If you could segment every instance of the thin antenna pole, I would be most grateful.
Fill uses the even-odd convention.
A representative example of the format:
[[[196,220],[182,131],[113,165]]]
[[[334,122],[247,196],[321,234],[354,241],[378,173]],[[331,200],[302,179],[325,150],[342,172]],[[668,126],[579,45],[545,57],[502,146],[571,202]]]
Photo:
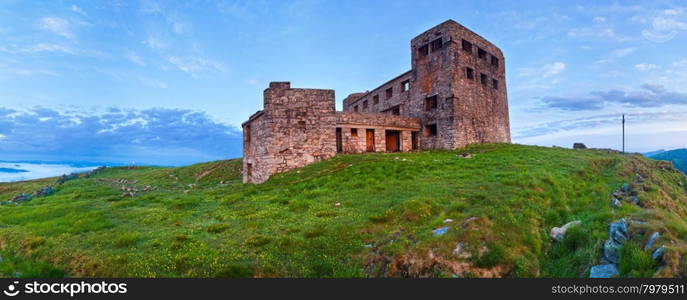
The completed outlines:
[[[625,114],[623,114],[622,117],[622,153],[625,153]]]

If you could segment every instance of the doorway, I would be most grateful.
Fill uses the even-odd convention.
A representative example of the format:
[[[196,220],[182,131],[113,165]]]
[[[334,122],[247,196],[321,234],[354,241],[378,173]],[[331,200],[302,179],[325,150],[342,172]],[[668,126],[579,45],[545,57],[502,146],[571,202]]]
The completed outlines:
[[[374,134],[374,129],[367,129],[366,132],[366,151],[369,152],[374,152],[375,150],[375,146],[374,139],[375,141]]]
[[[340,128],[336,128],[336,145],[337,153],[341,153],[343,149],[342,148],[342,129]]]
[[[412,131],[411,134],[411,140],[412,150],[417,150],[418,148],[418,132],[416,131]]]
[[[386,141],[386,151],[389,152],[396,152],[400,151],[400,132],[395,130],[387,130],[385,131]]]

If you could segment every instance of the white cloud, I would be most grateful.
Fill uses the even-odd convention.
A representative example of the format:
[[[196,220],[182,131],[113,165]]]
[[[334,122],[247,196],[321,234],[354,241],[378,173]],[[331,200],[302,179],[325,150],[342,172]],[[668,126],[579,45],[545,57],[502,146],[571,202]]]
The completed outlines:
[[[143,43],[153,50],[158,50],[166,48],[166,43],[158,38],[151,36],[149,36]]]
[[[85,16],[86,14],[84,10],[78,6],[74,5],[73,6],[72,4],[70,9],[74,12]]]
[[[140,76],[138,79],[140,83],[147,87],[154,88],[167,88],[168,86],[165,82],[155,79],[148,78]]]
[[[630,48],[625,48],[616,50],[612,52],[612,55],[617,58],[624,57],[636,51],[636,48],[632,47]]]
[[[608,20],[604,17],[603,17],[598,16],[593,18],[593,22],[599,23],[603,23],[607,21]]]
[[[197,58],[193,57],[189,58],[182,58],[174,56],[170,56],[167,60],[172,64],[178,68],[178,69],[187,73],[194,77],[199,77],[202,73],[214,71],[222,73],[226,73],[227,69],[222,63],[210,60],[203,58]]]
[[[129,52],[125,54],[125,57],[130,61],[140,66],[146,66],[146,64],[144,60],[134,52]]]
[[[609,26],[606,22],[600,23],[592,26],[586,27],[573,28],[567,32],[568,37],[579,39],[609,39],[622,42],[626,41],[633,40],[633,38],[623,35],[617,33],[614,28]]]
[[[677,8],[675,9],[670,9],[664,10],[664,13],[667,15],[680,15],[684,13],[684,9],[682,8]]]
[[[560,73],[566,69],[565,63],[559,62],[555,62],[553,63],[547,64],[541,67],[537,68],[527,68],[521,69],[518,73],[518,77],[539,77],[546,78],[551,77]]]
[[[144,13],[151,14],[153,14],[160,13],[162,9],[161,4],[154,0],[142,0],[141,3],[141,7],[140,11]]]
[[[69,21],[56,17],[45,17],[40,20],[39,24],[39,28],[50,31],[56,34],[64,37],[70,39],[74,39],[75,37],[71,30]]]
[[[545,65],[542,69],[542,77],[547,78],[558,74],[565,70],[566,66],[564,63],[560,62],[556,62],[554,63]]]
[[[633,67],[636,67],[634,68],[640,71],[647,71],[652,70],[657,68],[658,67],[654,64],[640,63],[641,64],[637,64]]]
[[[65,46],[57,44],[45,43],[40,43],[35,45],[27,47],[21,47],[14,45],[10,47],[0,47],[0,51],[13,54],[35,53],[46,52],[58,52],[70,54],[75,54],[76,52],[75,50]]]

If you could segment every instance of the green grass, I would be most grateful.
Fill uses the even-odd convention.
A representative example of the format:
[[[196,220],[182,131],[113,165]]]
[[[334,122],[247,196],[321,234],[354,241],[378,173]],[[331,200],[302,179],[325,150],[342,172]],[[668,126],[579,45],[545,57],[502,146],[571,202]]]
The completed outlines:
[[[408,153],[345,155],[275,176],[261,185],[241,184],[241,160],[218,161],[177,168],[144,167],[107,169],[94,177],[75,179],[55,188],[57,193],[17,205],[0,205],[0,250],[13,260],[0,260],[0,272],[8,277],[18,271],[24,276],[174,277],[369,277],[380,276],[449,277],[453,276],[586,277],[589,267],[598,263],[608,223],[623,217],[647,221],[645,231],[662,230],[662,239],[674,241],[666,250],[668,268],[654,275],[655,266],[649,266],[643,254],[630,249],[620,267],[622,277],[671,276],[681,268],[679,256],[685,253],[687,198],[684,188],[678,186],[681,174],[657,170],[653,161],[636,155],[624,155],[598,150],[575,150],[503,144],[483,144],[453,151],[431,151]],[[609,207],[610,192],[634,177],[636,167],[648,174],[649,190],[639,196],[652,209],[644,210],[625,203],[619,211]],[[0,183],[0,201],[54,182],[55,178],[15,183]],[[581,226],[572,228],[564,242],[552,244],[548,230],[573,220],[582,220]],[[141,190],[135,197],[121,197],[123,187]],[[433,236],[432,229],[447,225],[449,229],[444,236]],[[452,254],[457,242],[463,242],[463,255]],[[474,158],[464,160],[455,154],[473,152]],[[443,224],[448,217],[455,222]]]

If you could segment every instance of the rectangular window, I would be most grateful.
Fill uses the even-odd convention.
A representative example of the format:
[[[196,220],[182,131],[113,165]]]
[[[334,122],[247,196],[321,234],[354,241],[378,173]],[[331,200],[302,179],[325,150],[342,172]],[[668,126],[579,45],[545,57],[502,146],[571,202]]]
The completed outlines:
[[[429,46],[427,45],[421,46],[423,47],[418,48],[418,53],[420,57],[424,57],[428,55],[429,53]]]
[[[357,128],[351,128],[351,136],[353,137],[357,137],[358,135],[358,133]]]
[[[437,135],[437,125],[435,124],[429,124],[425,126],[425,136],[427,136],[432,137]]]
[[[390,99],[393,95],[393,87],[389,87],[391,88],[386,89],[386,99]]]
[[[366,100],[364,101],[363,102],[363,109],[364,111],[368,109],[368,101]]]
[[[478,57],[481,59],[486,59],[486,55],[488,53],[484,50],[480,48],[478,48]]]
[[[480,76],[480,80],[482,84],[486,86],[487,84],[487,75],[483,73],[481,73]]]
[[[492,79],[492,85],[494,89],[498,90],[498,80],[494,79]]]
[[[466,75],[467,79],[474,80],[474,70],[471,68],[467,67],[466,70]]]
[[[399,116],[400,114],[400,108],[397,106],[395,107],[391,110],[391,115],[394,115]]]
[[[250,125],[246,125],[245,128],[244,133],[246,144],[248,144],[249,146],[251,139],[251,132],[250,134],[251,129]]]
[[[499,59],[493,56],[491,58],[491,65],[495,66],[496,67],[500,66],[499,65]]]
[[[375,95],[374,97],[373,95],[373,104],[376,105],[379,103],[379,95]]]
[[[356,106],[358,105],[354,106],[354,112],[358,112],[358,106]]]
[[[409,81],[407,80],[402,82],[401,83],[401,92],[404,92],[409,90]]]
[[[472,44],[469,42],[465,40],[462,40],[462,49],[467,52],[472,53]]]
[[[433,95],[435,96],[427,97],[425,100],[425,111],[429,111],[437,108],[437,95]]]
[[[442,38],[438,38],[430,43],[432,53],[433,52],[440,50],[443,46],[443,43]]]

